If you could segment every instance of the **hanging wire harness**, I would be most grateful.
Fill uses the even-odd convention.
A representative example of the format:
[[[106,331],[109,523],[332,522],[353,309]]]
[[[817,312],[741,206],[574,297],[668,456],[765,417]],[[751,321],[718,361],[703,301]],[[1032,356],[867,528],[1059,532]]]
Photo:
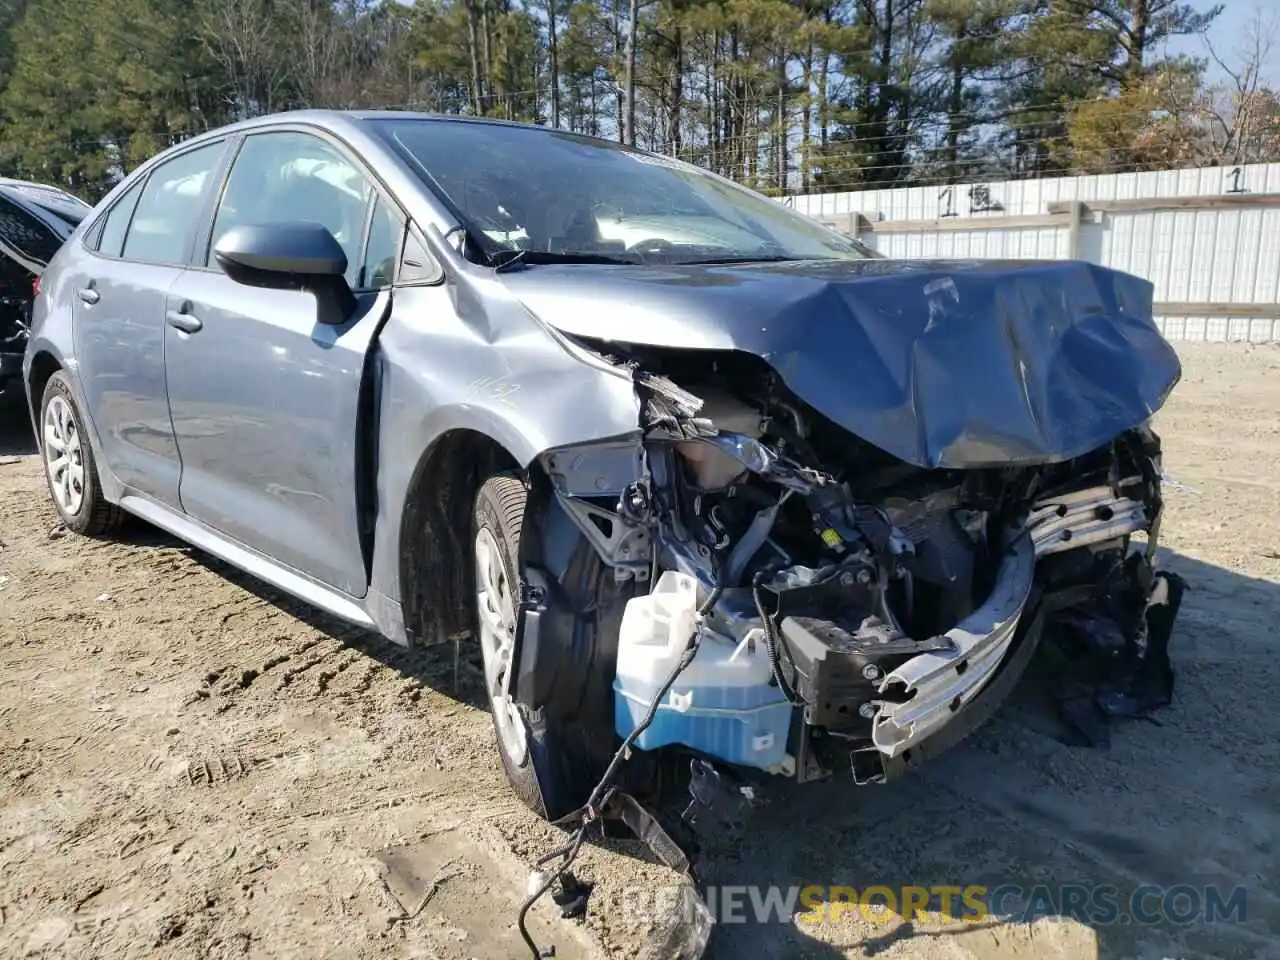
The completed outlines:
[[[630,757],[634,743],[653,723],[660,705],[682,672],[693,662],[700,646],[703,620],[719,600],[724,588],[720,580],[698,608],[694,627],[682,656],[653,697],[644,716],[619,747],[602,777],[583,807],[559,821],[557,825],[565,826],[577,820],[577,825],[566,843],[535,862],[539,871],[554,863],[554,867],[542,875],[537,886],[521,906],[517,920],[519,931],[534,960],[555,956],[553,947],[545,951],[536,944],[527,928],[527,914],[566,872],[578,855],[591,825],[604,819],[606,810],[616,791],[615,781],[623,763]],[[539,875],[536,871],[533,878],[538,879]]]

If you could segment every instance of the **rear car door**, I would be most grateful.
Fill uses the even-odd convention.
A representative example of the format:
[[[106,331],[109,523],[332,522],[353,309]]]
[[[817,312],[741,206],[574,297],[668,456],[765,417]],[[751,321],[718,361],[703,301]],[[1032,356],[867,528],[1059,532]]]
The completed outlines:
[[[358,435],[367,352],[391,298],[389,270],[379,275],[376,264],[395,256],[405,225],[398,208],[380,193],[356,159],[337,144],[305,130],[271,130],[246,136],[231,166],[209,233],[192,265],[169,294],[165,353],[170,409],[182,462],[180,493],[183,509],[191,516],[231,538],[353,597],[363,596],[367,587],[364,530],[357,488]],[[344,324],[318,324],[316,296],[309,292],[249,287],[236,283],[218,268],[212,250],[221,235],[236,225],[299,222],[319,222],[330,230],[348,255],[347,281],[356,293],[356,308]],[[395,248],[365,255],[366,246],[391,235]]]
[[[164,359],[165,304],[168,292],[185,267],[225,150],[225,141],[201,144],[164,161],[115,200],[106,215],[90,229],[87,256],[78,257],[68,281],[75,290],[75,345],[86,402],[96,427],[105,464],[126,487],[177,509],[180,465],[166,397]]]

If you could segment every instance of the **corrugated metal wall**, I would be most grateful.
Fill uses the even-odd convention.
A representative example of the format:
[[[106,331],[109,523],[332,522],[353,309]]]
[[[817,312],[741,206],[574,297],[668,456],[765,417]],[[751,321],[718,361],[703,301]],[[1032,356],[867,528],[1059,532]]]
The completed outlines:
[[[1210,168],[866,191],[793,197],[783,201],[799,211],[855,230],[861,239],[887,256],[911,258],[1057,258],[1076,257],[1137,274],[1154,283],[1159,325],[1170,339],[1280,341],[1280,163],[1226,168]],[[1075,223],[1063,211],[1077,200],[1087,205]],[[1162,199],[1174,201],[1167,205],[1145,203]]]

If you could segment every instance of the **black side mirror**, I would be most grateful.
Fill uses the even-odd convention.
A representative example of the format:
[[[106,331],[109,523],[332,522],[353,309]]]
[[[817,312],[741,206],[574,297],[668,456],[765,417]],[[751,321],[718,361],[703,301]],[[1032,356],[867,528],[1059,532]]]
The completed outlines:
[[[214,256],[221,269],[234,281],[250,286],[277,289],[299,289],[311,291],[317,298],[318,322],[333,325],[343,324],[354,312],[356,301],[344,276],[348,265],[345,253],[331,232],[318,223],[278,223],[234,227],[221,236],[214,247]]]

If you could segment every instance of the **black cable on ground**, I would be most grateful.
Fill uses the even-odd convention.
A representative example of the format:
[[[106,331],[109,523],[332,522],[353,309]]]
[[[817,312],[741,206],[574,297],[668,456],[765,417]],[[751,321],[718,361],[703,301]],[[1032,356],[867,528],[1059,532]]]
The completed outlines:
[[[557,857],[562,858],[562,862],[523,903],[518,914],[518,929],[534,960],[541,960],[545,957],[553,956],[554,952],[544,952],[537,945],[528,932],[526,920],[528,912],[534,905],[554,884],[575,859],[584,840],[589,822],[585,818],[583,822],[576,830],[567,844],[537,860],[536,866],[541,867]]]
[[[601,816],[601,806],[613,789],[612,783],[621,765],[628,757],[634,743],[652,723],[663,700],[679,676],[692,662],[700,645],[702,620],[723,594],[724,584],[718,582],[697,612],[698,622],[680,659],[652,699],[644,716],[619,747],[602,777],[582,809],[582,821],[567,843],[538,860],[536,866],[540,867],[559,857],[562,862],[523,903],[518,914],[518,929],[534,960],[543,960],[554,953],[544,953],[533,940],[527,929],[526,921],[528,912],[547,892],[575,860],[584,841],[588,827]]]

